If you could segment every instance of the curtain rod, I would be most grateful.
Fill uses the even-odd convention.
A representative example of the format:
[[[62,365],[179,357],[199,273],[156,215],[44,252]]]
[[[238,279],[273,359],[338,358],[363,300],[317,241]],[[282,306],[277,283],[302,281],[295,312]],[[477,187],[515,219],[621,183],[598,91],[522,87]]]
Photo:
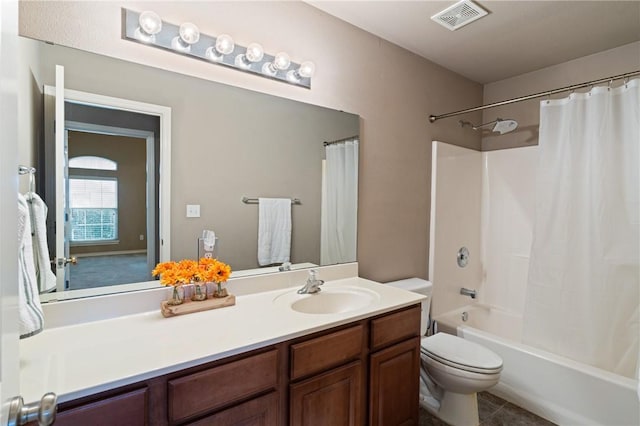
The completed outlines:
[[[432,123],[440,119],[446,118],[471,112],[483,110],[499,106],[510,104],[542,97],[577,89],[592,86],[596,84],[602,83],[624,78],[627,79],[633,76],[640,75],[640,70],[609,77],[568,86],[543,92],[515,98],[467,109],[440,115],[430,115],[428,120]]]
[[[348,141],[353,139],[357,139],[359,136],[360,135],[355,135],[349,137],[336,140],[332,141],[327,141],[323,142],[324,147],[325,146],[342,142]]]

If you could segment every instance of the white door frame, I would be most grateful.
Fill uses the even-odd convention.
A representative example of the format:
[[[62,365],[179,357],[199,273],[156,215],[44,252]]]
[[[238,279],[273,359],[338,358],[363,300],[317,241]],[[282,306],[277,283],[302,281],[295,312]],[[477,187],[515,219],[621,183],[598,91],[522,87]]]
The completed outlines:
[[[18,53],[17,49],[18,37],[18,1],[1,0],[0,5],[0,200],[4,200],[0,204],[0,426],[8,423],[8,401],[19,394],[19,361],[18,300],[18,249],[17,232],[18,156],[17,143],[18,139],[17,96],[18,82],[17,69]]]
[[[158,116],[160,121],[160,154],[159,177],[159,207],[160,211],[159,228],[159,261],[168,261],[170,257],[170,204],[171,170],[171,108],[169,107],[91,93],[68,89],[64,89],[64,95],[65,101],[76,103],[151,115]],[[55,88],[51,86],[45,86],[45,94],[55,97]]]

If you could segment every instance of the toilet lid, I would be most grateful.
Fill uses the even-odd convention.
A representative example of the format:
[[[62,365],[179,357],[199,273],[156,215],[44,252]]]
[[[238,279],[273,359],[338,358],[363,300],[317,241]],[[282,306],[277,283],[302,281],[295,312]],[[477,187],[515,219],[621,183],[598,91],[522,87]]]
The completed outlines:
[[[448,365],[465,370],[483,373],[492,373],[499,372],[502,367],[502,359],[496,354],[483,346],[456,336],[445,333],[437,333],[435,335],[423,338],[421,342],[422,352],[434,359]]]

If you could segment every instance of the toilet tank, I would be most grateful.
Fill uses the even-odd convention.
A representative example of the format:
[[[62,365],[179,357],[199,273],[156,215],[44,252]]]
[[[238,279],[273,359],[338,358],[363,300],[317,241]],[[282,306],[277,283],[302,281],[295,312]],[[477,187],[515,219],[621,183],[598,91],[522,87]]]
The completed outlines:
[[[418,278],[410,278],[402,280],[392,281],[385,284],[427,296],[426,300],[422,301],[421,328],[421,335],[425,336],[429,323],[429,318],[432,289],[432,282]]]

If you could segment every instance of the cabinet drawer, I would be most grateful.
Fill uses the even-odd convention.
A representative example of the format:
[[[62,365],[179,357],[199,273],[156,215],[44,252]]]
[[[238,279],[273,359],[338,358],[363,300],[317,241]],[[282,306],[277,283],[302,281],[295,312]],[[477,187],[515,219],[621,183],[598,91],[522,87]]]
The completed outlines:
[[[255,426],[270,426],[278,424],[278,399],[276,391],[264,396],[257,398],[251,400],[189,424],[189,426],[227,426],[232,425]]]
[[[371,325],[371,349],[376,350],[397,342],[416,336],[420,335],[421,309],[421,305],[416,306],[372,320]]]
[[[168,381],[168,397],[169,419],[172,423],[179,422],[197,415],[205,413],[261,392],[276,388],[278,380],[278,354],[277,349],[211,368],[207,370]]]
[[[291,379],[293,380],[326,370],[339,365],[356,358],[362,354],[364,343],[365,330],[363,324],[359,325],[325,335],[300,343],[291,346]]]
[[[147,419],[147,404],[148,392],[147,387],[79,406],[75,408],[58,413],[55,422],[56,426],[65,425],[74,426],[81,425],[104,426],[120,425],[135,426],[143,426],[148,424]]]

